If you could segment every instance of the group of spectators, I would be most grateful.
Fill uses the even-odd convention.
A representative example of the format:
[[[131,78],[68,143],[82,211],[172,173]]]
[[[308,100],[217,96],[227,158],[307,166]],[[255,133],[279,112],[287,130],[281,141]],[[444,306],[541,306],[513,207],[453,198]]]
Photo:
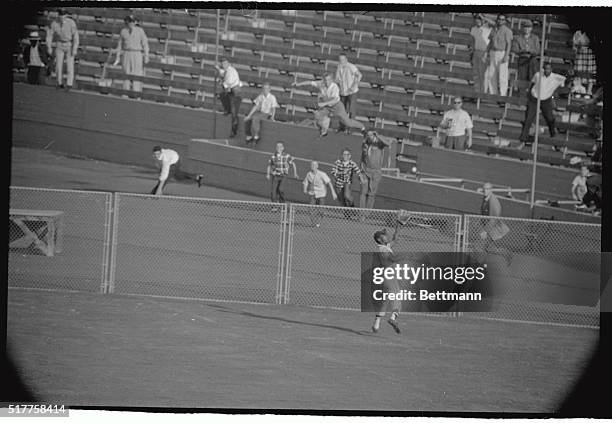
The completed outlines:
[[[60,8],[57,12],[57,18],[52,21],[47,29],[45,43],[41,42],[39,31],[30,31],[29,36],[29,44],[25,46],[22,52],[23,61],[26,68],[27,82],[36,85],[42,84],[45,77],[50,75],[53,67],[55,68],[57,87],[69,90],[73,87],[75,76],[75,59],[78,53],[79,45],[79,35],[76,22],[72,18],[66,9]],[[121,29],[117,46],[112,52],[116,53],[115,66],[121,61],[122,67],[127,77],[122,85],[125,90],[142,91],[142,83],[138,80],[131,80],[128,76],[144,76],[144,64],[149,63],[149,46],[147,37],[143,29],[137,25],[137,20],[132,14],[124,18],[125,27]]]

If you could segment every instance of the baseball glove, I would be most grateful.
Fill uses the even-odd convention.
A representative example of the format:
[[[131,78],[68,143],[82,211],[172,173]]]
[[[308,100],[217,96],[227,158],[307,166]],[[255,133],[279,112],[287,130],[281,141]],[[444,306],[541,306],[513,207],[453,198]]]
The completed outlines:
[[[409,212],[405,210],[401,209],[399,209],[397,215],[397,221],[402,225],[406,225],[410,219],[411,216]]]

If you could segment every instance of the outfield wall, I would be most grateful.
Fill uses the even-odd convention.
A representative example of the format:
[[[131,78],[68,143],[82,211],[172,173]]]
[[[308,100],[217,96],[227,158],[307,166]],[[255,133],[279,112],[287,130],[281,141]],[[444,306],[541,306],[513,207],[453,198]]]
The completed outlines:
[[[119,163],[152,166],[151,148],[157,144],[176,149],[182,157],[182,171],[200,171],[197,166],[204,166],[209,184],[257,195],[268,195],[267,181],[263,178],[266,158],[276,141],[285,141],[288,151],[297,157],[307,157],[330,163],[336,158],[343,147],[349,147],[357,158],[360,153],[360,138],[353,136],[331,134],[323,140],[316,139],[316,129],[281,123],[264,122],[262,133],[263,140],[256,151],[238,149],[224,152],[218,151],[188,153],[191,138],[210,138],[213,130],[213,114],[207,111],[76,91],[66,92],[50,87],[13,84],[13,146],[43,148],[55,151]],[[393,209],[401,207],[419,211],[478,213],[481,198],[476,192],[400,179],[384,178],[376,204],[377,208]],[[597,223],[601,220],[589,215],[575,213],[556,208],[537,207],[535,217],[541,217]],[[505,216],[528,217],[530,213],[527,203],[502,198]],[[549,187],[560,182],[567,188],[567,170],[555,169],[563,174],[549,175],[544,171],[539,173],[540,183]],[[229,116],[217,115],[217,139],[229,136]],[[298,180],[287,183],[288,198],[292,201],[304,201]],[[529,165],[515,162],[517,169],[507,169],[513,177],[526,174]],[[488,175],[487,163],[492,170],[499,165],[495,158],[489,162],[481,161],[483,175]],[[306,161],[297,161],[302,177],[308,169]],[[253,157],[259,158],[256,166]],[[543,170],[549,166],[538,166]]]

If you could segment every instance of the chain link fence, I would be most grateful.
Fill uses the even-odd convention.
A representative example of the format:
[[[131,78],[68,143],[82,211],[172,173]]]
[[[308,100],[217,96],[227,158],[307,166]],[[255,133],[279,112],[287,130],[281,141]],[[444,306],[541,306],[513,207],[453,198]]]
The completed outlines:
[[[597,304],[590,306],[586,304],[599,297],[600,279],[601,226],[594,224],[477,216],[464,217],[464,228],[463,251],[486,253],[489,260],[495,261],[498,274],[493,276],[500,282],[502,298],[496,311],[487,313],[465,313],[473,316],[518,321],[525,321],[595,327],[599,326],[599,308]],[[493,238],[502,237],[494,241],[488,233],[493,233]]]
[[[286,273],[284,291],[284,303],[289,304],[356,310],[360,310],[361,252],[377,251],[373,237],[375,231],[385,228],[392,230],[397,218],[397,212],[393,211],[291,204],[288,233]],[[456,215],[414,212],[407,225],[401,227],[394,250],[406,252],[452,252],[459,251],[459,238],[461,222],[461,215]]]
[[[55,290],[72,290],[90,292],[100,292],[104,290],[109,252],[110,230],[110,215],[112,194],[100,192],[16,187],[11,187],[9,200],[8,283],[9,287]]]
[[[263,303],[277,303],[279,298],[283,261],[283,244],[287,206],[267,203],[164,196],[154,196],[131,194],[117,194],[115,198],[114,238],[110,291],[119,294],[131,294],[227,301]]]

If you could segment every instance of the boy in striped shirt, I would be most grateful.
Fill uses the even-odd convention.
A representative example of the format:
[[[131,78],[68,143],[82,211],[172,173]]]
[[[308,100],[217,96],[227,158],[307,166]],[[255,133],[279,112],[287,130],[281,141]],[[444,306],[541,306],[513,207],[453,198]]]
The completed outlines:
[[[335,184],[336,190],[340,204],[344,207],[354,207],[354,203],[351,190],[352,179],[353,175],[360,175],[361,171],[358,166],[351,158],[351,153],[349,149],[345,148],[342,153],[342,158],[335,161],[334,165],[331,172],[335,180]]]
[[[282,189],[283,178],[289,174],[289,165],[293,168],[294,177],[298,179],[297,169],[292,157],[288,154],[284,153],[284,144],[280,142],[276,144],[276,151],[270,158],[266,172],[266,177],[271,183],[271,202],[285,202],[284,193]]]

